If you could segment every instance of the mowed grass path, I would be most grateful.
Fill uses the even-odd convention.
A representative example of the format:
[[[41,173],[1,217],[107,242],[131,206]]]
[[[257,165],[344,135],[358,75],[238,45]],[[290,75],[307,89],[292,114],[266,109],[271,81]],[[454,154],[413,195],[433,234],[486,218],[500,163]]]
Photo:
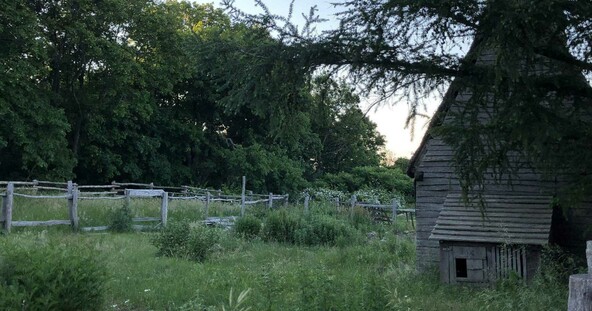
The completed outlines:
[[[210,310],[222,310],[223,305],[229,310],[228,298],[232,288],[234,299],[243,290],[250,289],[243,306],[256,310],[561,310],[566,306],[566,286],[542,278],[528,287],[515,282],[491,288],[471,288],[443,285],[436,280],[436,273],[421,275],[415,272],[415,256],[412,235],[397,236],[388,231],[382,236],[364,243],[343,247],[306,247],[242,240],[229,235],[221,241],[217,252],[203,263],[199,263],[183,259],[156,256],[156,248],[150,244],[150,237],[155,233],[103,234],[75,234],[51,230],[47,233],[21,232],[2,237],[12,242],[48,239],[74,243],[95,249],[108,268],[109,274],[106,296],[105,310],[202,310],[204,306],[211,306]]]

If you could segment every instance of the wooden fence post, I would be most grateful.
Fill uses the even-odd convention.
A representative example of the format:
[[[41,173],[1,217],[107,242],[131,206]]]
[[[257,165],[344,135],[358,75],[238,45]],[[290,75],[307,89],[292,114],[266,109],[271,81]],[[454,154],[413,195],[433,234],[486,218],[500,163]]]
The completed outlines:
[[[354,214],[354,210],[357,200],[356,195],[352,195],[351,199],[350,212],[350,219],[353,219]]]
[[[304,199],[304,212],[307,216],[309,213],[309,203],[310,197],[308,193],[306,193]]]
[[[38,193],[38,191],[39,181],[35,179],[31,182],[33,182],[33,188],[34,192],[32,193],[36,194]]]
[[[242,182],[241,201],[241,216],[244,216],[245,212],[245,202],[246,184],[246,176],[242,176]]]
[[[12,219],[13,199],[14,187],[14,183],[8,182],[6,189],[6,193],[3,198],[2,211],[3,229],[8,233],[10,232],[11,228]]]
[[[205,214],[205,219],[209,218],[208,217],[209,208],[211,197],[210,193],[208,190],[206,193]]]
[[[76,232],[79,228],[79,219],[77,214],[78,204],[78,189],[76,185],[72,181],[68,181],[67,186],[68,204],[69,216],[71,223],[72,229]]]
[[[588,311],[592,310],[592,270],[592,241],[587,241],[587,245],[586,254],[588,266],[588,274],[581,274],[571,275],[569,278],[569,286],[568,311]]]
[[[270,210],[273,206],[273,195],[270,191],[268,198],[268,207]]]
[[[392,218],[393,224],[397,225],[396,224],[397,213],[398,205],[398,201],[395,199],[393,199],[392,204]]]
[[[165,227],[167,224],[168,212],[168,192],[164,191],[162,195],[161,210],[161,222],[163,227]]]
[[[125,203],[123,204],[126,204],[127,208],[131,209],[131,198],[129,189],[125,189],[124,191],[125,195],[125,199],[124,201]]]

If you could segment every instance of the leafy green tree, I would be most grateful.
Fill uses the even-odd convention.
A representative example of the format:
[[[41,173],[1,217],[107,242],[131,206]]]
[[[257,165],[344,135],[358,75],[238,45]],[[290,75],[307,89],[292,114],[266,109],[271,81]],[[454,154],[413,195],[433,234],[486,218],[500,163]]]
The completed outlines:
[[[292,192],[305,187],[313,172],[336,172],[362,165],[378,165],[380,158],[376,151],[385,143],[374,126],[358,107],[359,98],[345,83],[321,77],[312,82],[313,70],[305,66],[296,66],[285,44],[258,23],[232,23],[227,15],[210,5],[198,5],[185,2],[64,0],[60,1],[14,1],[3,5],[0,33],[1,44],[0,114],[0,175],[13,179],[50,178],[74,178],[81,183],[105,183],[114,179],[122,181],[151,181],[161,184],[206,184],[217,187],[239,185],[241,175],[247,175],[250,189],[258,191]],[[259,57],[280,53],[278,58]]]
[[[391,168],[375,166],[363,166],[354,168],[347,172],[331,173],[326,174],[316,182],[316,186],[339,190],[344,192],[351,193],[361,190],[370,189],[380,191],[391,194],[398,194],[405,198],[408,202],[414,201],[414,192],[413,181],[403,172],[396,168]]]
[[[314,78],[312,85],[312,95],[313,107],[311,113],[313,131],[320,137],[322,147],[313,158],[313,165],[317,175],[325,173],[336,173],[342,171],[348,171],[357,166],[379,166],[382,157],[379,152],[385,143],[384,137],[377,132],[376,126],[359,108],[360,100],[351,86],[342,81],[335,81],[325,73]]]
[[[508,159],[519,153],[533,165],[549,173],[570,172],[577,180],[570,190],[581,193],[590,193],[592,182],[592,162],[586,160],[592,156],[592,133],[589,121],[592,116],[590,77],[592,65],[592,29],[589,22],[592,18],[592,3],[584,0],[500,1],[466,0],[423,1],[411,0],[353,0],[343,3],[339,28],[316,37],[294,32],[295,27],[284,26],[279,19],[265,23],[274,17],[266,14],[241,18],[275,28],[286,43],[283,52],[311,69],[322,66],[346,67],[356,82],[387,97],[407,100],[411,105],[409,121],[419,113],[424,99],[434,91],[443,91],[453,79],[459,90],[473,94],[450,125],[431,133],[442,137],[455,148],[456,165],[464,191],[486,182],[486,170],[491,167],[498,174],[514,174],[517,163]],[[481,66],[474,58],[483,51],[493,52],[495,56],[491,66]],[[493,118],[485,124],[477,118],[477,112],[486,106],[494,108]],[[465,56],[470,41],[474,42],[472,55]],[[542,74],[533,74],[541,69],[541,61],[548,63]]]
[[[27,1],[1,1],[0,6],[0,143],[0,176],[7,178],[70,178],[74,163],[67,146],[65,135],[70,128],[63,111],[50,104],[51,95],[44,86],[44,79],[47,74],[46,62],[50,59],[44,48],[43,35],[39,27],[35,27],[36,15],[28,6]]]
[[[410,159],[401,157],[400,157],[395,160],[393,167],[398,169],[402,172],[407,172],[407,171],[409,168],[410,163]]]

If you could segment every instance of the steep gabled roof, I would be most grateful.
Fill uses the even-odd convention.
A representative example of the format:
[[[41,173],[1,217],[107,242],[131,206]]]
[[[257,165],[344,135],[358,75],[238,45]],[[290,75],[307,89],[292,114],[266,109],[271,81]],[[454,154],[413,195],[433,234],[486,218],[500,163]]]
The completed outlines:
[[[444,96],[440,105],[434,114],[428,126],[426,133],[422,139],[418,148],[410,160],[409,166],[407,170],[407,175],[413,178],[417,167],[425,150],[427,144],[432,137],[432,129],[443,124],[445,118],[453,104],[457,102],[457,96],[459,92],[463,91],[465,84],[462,80],[468,78],[460,76],[453,80]],[[474,65],[483,66],[491,65],[495,60],[495,51],[488,45],[488,41],[478,35],[473,42],[462,63],[459,71],[462,72]],[[581,79],[576,83],[580,83],[587,89],[589,93],[592,92],[590,85],[580,71],[568,65],[562,64],[559,60],[556,66],[552,66],[553,70],[560,68],[564,75],[579,75]],[[558,44],[564,44],[564,39],[557,39]],[[549,70],[550,66],[542,65],[543,70]],[[545,55],[540,57],[547,58]]]
[[[552,218],[551,197],[547,196],[486,195],[482,196],[486,206],[485,210],[479,208],[478,203],[467,206],[463,200],[460,194],[449,194],[444,202],[444,206],[431,233],[430,239],[445,241],[464,241],[488,243],[541,245],[548,244]]]
[[[443,98],[441,103],[431,119],[425,134],[418,148],[410,160],[410,162],[406,173],[409,177],[413,178],[415,174],[415,169],[419,159],[423,153],[427,143],[432,138],[431,129],[442,124],[449,109],[455,101],[458,93],[462,88],[462,78],[458,77],[453,80]],[[477,37],[472,44],[464,59],[463,63],[467,64],[471,63],[473,64],[477,62],[478,54],[481,45],[485,41],[481,38]],[[461,65],[461,72],[463,68]]]

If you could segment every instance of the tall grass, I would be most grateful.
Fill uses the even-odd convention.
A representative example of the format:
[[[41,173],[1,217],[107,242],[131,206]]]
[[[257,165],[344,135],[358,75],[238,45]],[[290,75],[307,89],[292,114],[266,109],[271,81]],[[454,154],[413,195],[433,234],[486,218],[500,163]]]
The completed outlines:
[[[355,234],[349,243],[300,243],[274,239],[267,240],[256,235],[266,232],[264,227],[259,231],[248,229],[252,235],[236,234],[232,231],[216,230],[216,238],[207,243],[208,253],[203,258],[158,256],[159,249],[151,243],[159,232],[108,234],[73,234],[68,231],[51,230],[43,235],[61,245],[75,245],[100,253],[109,275],[104,286],[105,310],[243,310],[247,308],[251,310],[559,310],[565,307],[567,290],[565,274],[553,271],[554,261],[545,264],[546,270],[529,285],[516,281],[505,281],[491,287],[473,288],[440,284],[436,273],[418,274],[415,270],[415,243],[412,225],[400,216],[396,224],[374,224],[362,210],[355,210],[353,218],[347,208],[338,209],[332,204],[311,205],[309,215],[305,216],[301,207],[273,213],[283,213],[299,222],[317,219],[321,229],[327,226],[345,226]],[[110,210],[120,209],[122,202],[113,200],[112,205],[102,205],[95,201],[82,201],[79,210],[88,225],[106,224]],[[184,201],[171,201],[169,219],[172,224],[184,218],[190,224],[204,218],[204,206],[198,202]],[[21,209],[19,216],[33,220],[62,218],[61,209],[67,210],[59,204],[16,205],[15,211]],[[133,217],[157,217],[160,207],[158,199],[131,201]],[[25,247],[33,245],[40,235],[18,231],[0,238],[4,243],[23,243]],[[222,216],[240,212],[239,207],[212,203],[207,214]],[[270,213],[264,205],[247,209],[247,214],[264,225]],[[0,259],[8,252],[8,248],[0,248]],[[310,228],[303,234],[316,231]],[[329,228],[323,232],[334,232]],[[191,247],[202,247],[199,243]]]

